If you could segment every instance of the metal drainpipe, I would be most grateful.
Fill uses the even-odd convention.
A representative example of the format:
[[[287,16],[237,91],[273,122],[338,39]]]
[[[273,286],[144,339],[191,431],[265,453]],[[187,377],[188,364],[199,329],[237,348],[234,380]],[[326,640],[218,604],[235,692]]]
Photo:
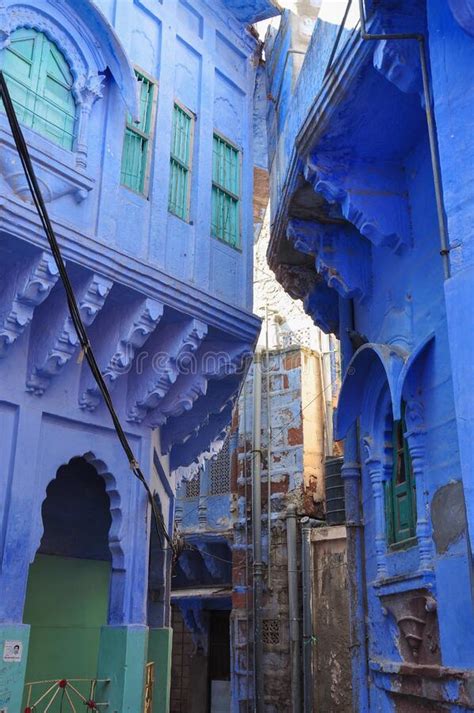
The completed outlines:
[[[271,551],[272,535],[271,528],[272,524],[271,519],[272,512],[271,497],[271,485],[272,487],[271,474],[272,442],[271,413],[271,400],[270,367],[269,342],[269,318],[268,303],[265,307],[265,359],[266,375],[267,435],[267,541],[267,585],[268,589],[272,589],[272,574]]]
[[[344,461],[342,472],[344,483],[347,541],[347,571],[349,598],[350,636],[352,678],[352,704],[354,713],[368,713],[369,708],[368,693],[368,663],[366,617],[366,591],[364,537],[363,522],[361,514],[360,471],[357,427],[355,423],[347,433],[344,444]],[[339,298],[341,352],[343,371],[347,368],[353,353],[353,348],[349,335],[354,328],[353,300]]]
[[[313,713],[313,668],[312,664],[313,630],[312,591],[312,563],[311,540],[311,531],[313,527],[319,527],[327,525],[325,521],[317,520],[307,517],[303,517],[300,522],[302,529],[302,545],[301,556],[302,580],[303,637],[303,713]]]
[[[432,100],[428,67],[425,36],[420,33],[402,33],[372,34],[366,32],[366,17],[364,0],[359,0],[361,30],[360,35],[363,40],[369,41],[392,40],[413,40],[418,42],[422,78],[425,109],[429,139],[431,160],[437,212],[441,248],[440,253],[442,257],[445,281],[450,278],[450,266],[449,255],[450,251],[447,226],[444,206],[440,165],[439,152],[432,106]]]
[[[246,672],[245,676],[246,684],[246,711],[249,713],[250,697],[250,643],[249,639],[250,631],[250,617],[249,584],[250,580],[249,573],[249,533],[248,510],[248,488],[247,435],[247,382],[244,381],[242,397],[243,399],[243,412],[244,452],[243,469],[244,483],[244,498],[245,502],[244,509],[244,519],[245,523],[244,527],[245,537],[245,592],[246,614]]]
[[[290,503],[287,508],[286,518],[287,528],[287,557],[288,579],[289,622],[290,644],[291,678],[291,713],[301,713],[301,692],[300,635],[297,566],[297,541],[296,506]]]
[[[262,376],[261,371],[261,354],[257,351],[254,356],[253,431],[252,487],[252,516],[253,538],[253,579],[254,633],[254,709],[255,713],[264,713],[263,649],[262,634],[263,565],[262,560],[262,528],[261,518],[262,514],[261,497],[261,397]]]

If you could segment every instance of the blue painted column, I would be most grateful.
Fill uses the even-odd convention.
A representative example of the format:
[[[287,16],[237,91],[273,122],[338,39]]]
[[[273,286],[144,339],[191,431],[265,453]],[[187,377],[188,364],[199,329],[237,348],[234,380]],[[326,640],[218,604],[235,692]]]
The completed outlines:
[[[364,537],[360,506],[360,480],[361,472],[358,454],[357,424],[354,424],[349,430],[344,443],[344,464],[342,470],[344,485],[346,517],[349,596],[349,605],[352,671],[352,704],[354,713],[365,713],[369,711],[367,646],[366,641],[366,600],[364,568]],[[344,375],[353,353],[353,349],[348,333],[353,327],[352,301],[340,297],[339,302],[340,326],[340,335],[343,373]]]

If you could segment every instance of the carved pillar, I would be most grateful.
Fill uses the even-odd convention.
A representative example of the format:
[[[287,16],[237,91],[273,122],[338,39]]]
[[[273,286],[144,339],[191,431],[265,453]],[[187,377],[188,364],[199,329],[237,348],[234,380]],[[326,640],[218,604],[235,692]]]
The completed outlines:
[[[102,84],[105,76],[94,73],[90,73],[87,78],[83,77],[79,79],[74,88],[74,92],[79,111],[77,122],[76,153],[76,165],[82,168],[86,168],[87,164],[89,119],[93,105],[97,99],[102,97]]]
[[[419,557],[419,570],[431,569],[432,565],[432,543],[430,522],[428,517],[429,507],[427,496],[427,488],[425,480],[425,446],[426,434],[424,428],[424,418],[423,407],[419,402],[411,401],[406,405],[405,417],[407,428],[405,436],[408,443],[412,464],[413,474],[416,485],[416,495],[417,517],[416,532],[418,541]]]
[[[372,447],[371,442],[368,438],[364,438],[363,447],[366,458],[365,463],[371,482],[374,505],[375,535],[376,571],[376,579],[379,580],[387,576],[386,559],[386,550],[385,503],[384,485],[385,481],[385,470],[381,458],[377,457],[372,454]]]

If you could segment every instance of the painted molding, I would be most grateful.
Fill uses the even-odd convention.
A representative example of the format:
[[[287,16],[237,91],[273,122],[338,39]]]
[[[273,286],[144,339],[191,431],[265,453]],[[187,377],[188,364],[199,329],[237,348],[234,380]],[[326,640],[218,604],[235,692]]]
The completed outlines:
[[[30,362],[30,375],[26,383],[26,391],[40,396],[44,393],[53,377],[62,371],[76,351],[79,344],[79,340],[70,315],[64,291],[61,286],[60,294],[56,296],[55,304],[48,303],[48,314],[39,323],[35,320],[30,346],[31,355]],[[86,327],[91,325],[102,308],[112,286],[111,281],[96,274],[92,274],[80,285],[75,287],[77,300],[81,317]]]
[[[43,252],[38,254],[27,262],[27,268],[22,265],[17,266],[19,270],[12,270],[4,278],[2,301],[0,308],[0,357],[5,356],[8,349],[25,330],[32,321],[35,308],[47,298],[58,279],[58,270],[51,253]]]

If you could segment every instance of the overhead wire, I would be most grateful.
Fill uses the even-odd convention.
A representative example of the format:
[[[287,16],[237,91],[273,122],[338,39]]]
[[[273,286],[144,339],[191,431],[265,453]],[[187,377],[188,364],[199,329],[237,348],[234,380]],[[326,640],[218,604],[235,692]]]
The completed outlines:
[[[150,504],[156,529],[160,540],[165,539],[173,553],[175,548],[173,541],[166,529],[163,517],[157,506],[154,496],[145,478],[128,440],[116,411],[106,383],[96,359],[82,319],[74,292],[61,252],[35,173],[27,145],[22,132],[3,72],[0,69],[0,97],[3,101],[7,117],[15,144],[35,207],[41,222],[60,276],[66,295],[69,312],[83,353],[101,393],[112,420],[118,438],[128,460],[133,474],[141,483],[145,490]]]

